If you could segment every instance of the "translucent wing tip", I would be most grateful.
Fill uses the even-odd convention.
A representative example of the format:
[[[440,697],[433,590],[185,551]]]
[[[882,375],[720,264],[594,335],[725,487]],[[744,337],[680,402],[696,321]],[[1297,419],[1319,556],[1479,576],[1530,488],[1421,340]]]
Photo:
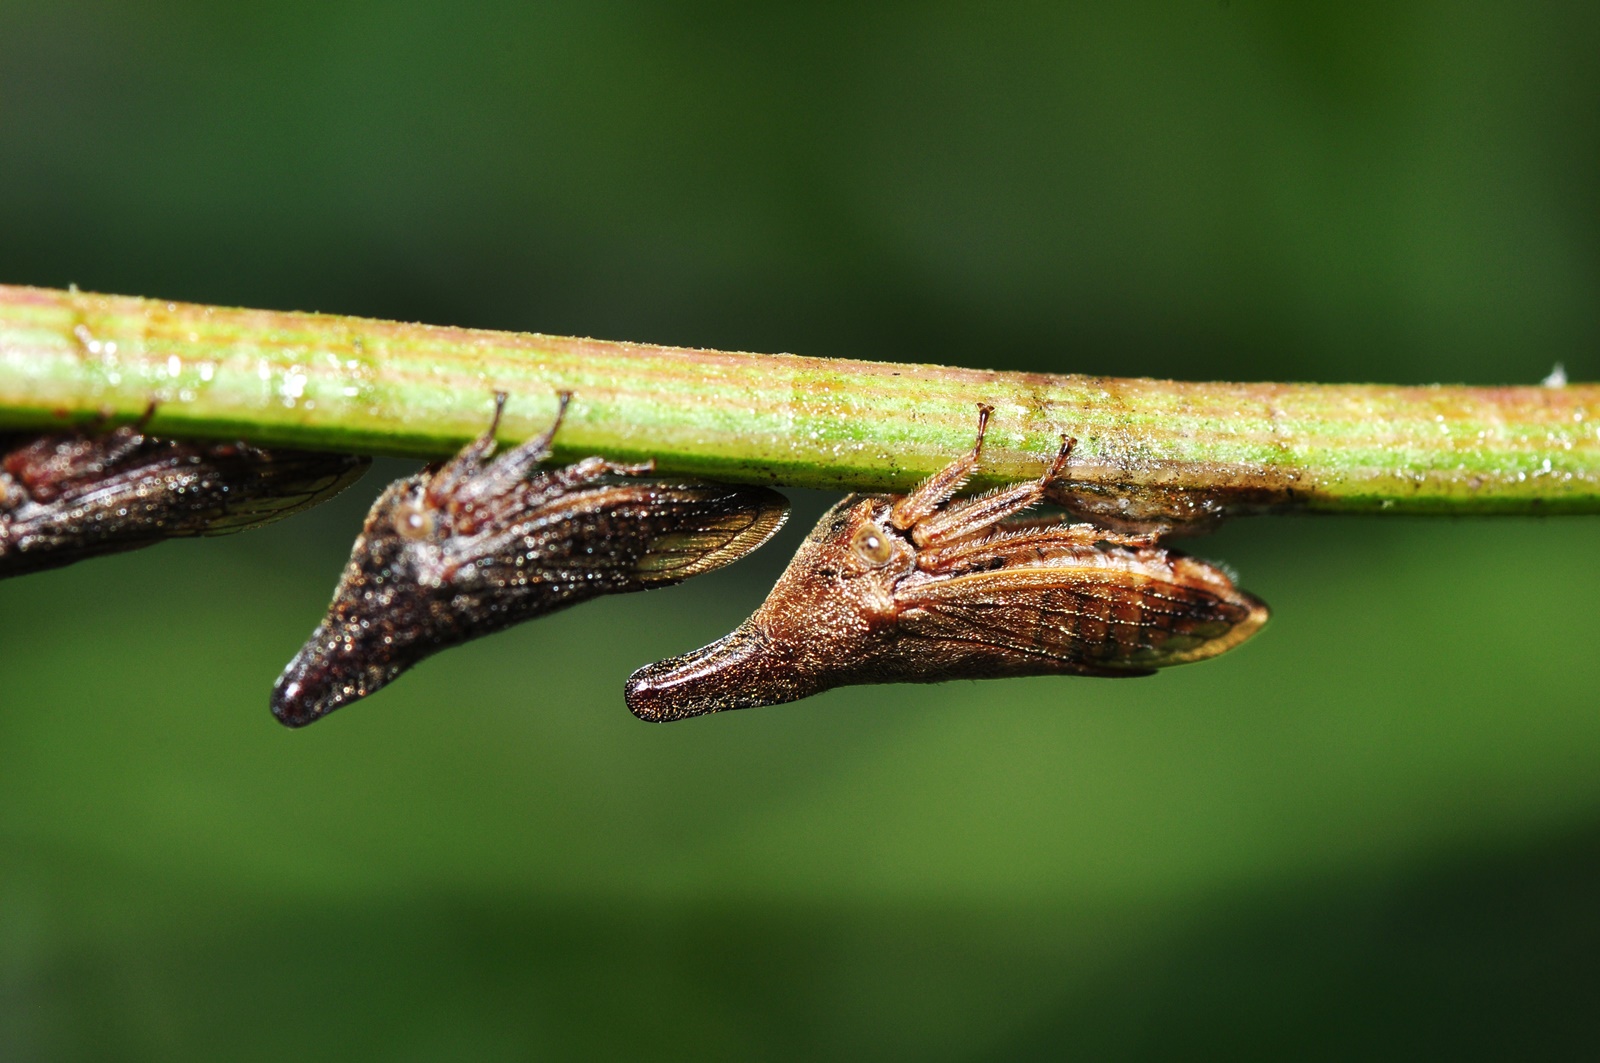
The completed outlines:
[[[636,564],[635,571],[645,583],[677,582],[728,565],[768,542],[786,522],[789,509],[787,498],[773,490],[757,487],[728,487],[717,485],[694,485],[676,489],[704,504],[704,513],[655,539]]]
[[[1177,649],[1170,646],[1161,648],[1148,663],[1160,667],[1196,662],[1217,656],[1240,645],[1258,632],[1270,618],[1270,609],[1264,602],[1246,592],[1234,589],[1226,603],[1230,610],[1238,612],[1240,617],[1230,622],[1217,620],[1208,626],[1222,629],[1212,633],[1200,628],[1189,633],[1190,637],[1201,636],[1203,640],[1187,648]]]
[[[346,454],[276,450],[261,452],[250,471],[255,478],[230,505],[226,513],[206,523],[202,534],[216,536],[251,529],[287,517],[332,498],[361,478],[371,464],[370,457]]]

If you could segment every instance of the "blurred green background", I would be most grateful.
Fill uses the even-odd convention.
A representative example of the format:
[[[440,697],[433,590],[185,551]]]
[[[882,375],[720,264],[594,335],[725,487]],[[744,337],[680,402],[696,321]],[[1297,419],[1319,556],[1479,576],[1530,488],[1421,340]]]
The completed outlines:
[[[651,728],[627,715],[620,685],[634,666],[717,638],[752,609],[828,498],[803,494],[783,539],[732,569],[667,591],[599,601],[436,658],[370,700],[296,734],[267,715],[269,684],[319,618],[361,516],[394,463],[327,507],[245,537],[174,544],[0,585],[0,1059],[748,1059],[1593,1058],[1600,1015],[1600,740],[1596,520],[1266,520],[1239,522],[1193,549],[1235,565],[1277,616],[1256,641],[1218,661],[1127,684],[1063,678],[837,691],[801,704]],[[1533,383],[1562,361],[1575,380],[1600,377],[1600,7],[1577,2],[745,5],[84,2],[0,2],[0,282],[749,350],[1202,379]]]

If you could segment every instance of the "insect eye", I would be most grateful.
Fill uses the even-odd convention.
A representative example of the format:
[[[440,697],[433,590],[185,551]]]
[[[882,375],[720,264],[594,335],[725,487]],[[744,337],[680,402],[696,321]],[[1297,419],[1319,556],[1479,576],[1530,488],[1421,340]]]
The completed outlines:
[[[401,505],[397,510],[394,520],[395,531],[403,538],[416,541],[428,538],[435,530],[435,516],[422,499],[414,498]]]
[[[873,523],[867,523],[856,531],[852,539],[852,546],[859,557],[873,565],[882,565],[892,557],[892,546],[888,536],[883,530]]]

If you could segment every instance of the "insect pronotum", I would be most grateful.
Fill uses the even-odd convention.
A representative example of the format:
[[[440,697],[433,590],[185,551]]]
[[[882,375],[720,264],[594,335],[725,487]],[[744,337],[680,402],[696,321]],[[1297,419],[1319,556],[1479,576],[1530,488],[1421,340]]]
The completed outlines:
[[[224,534],[268,523],[329,498],[360,477],[370,459],[349,455],[258,448],[242,442],[200,443],[147,435],[142,422],[108,431],[73,431],[31,436],[12,434],[0,437],[0,578],[62,566],[91,557],[151,545],[167,538]]]
[[[572,396],[562,392],[556,421],[545,433],[495,457],[495,433],[506,396],[497,392],[490,429],[450,460],[390,485],[372,507],[322,623],[278,679],[270,702],[277,719],[291,727],[303,726],[386,685],[409,667],[440,650],[597,596],[664,586],[728,564],[767,541],[787,517],[787,500],[766,488],[637,479],[653,470],[653,463],[623,466],[595,456],[564,467],[538,471]]]
[[[647,721],[671,721],[718,711],[790,702],[842,685],[1059,674],[1113,677],[1149,675],[1157,668],[1210,658],[1246,640],[1266,622],[1269,609],[1208,563],[1157,547],[1152,536],[1131,535],[1058,519],[1012,519],[1039,501],[1066,467],[1074,441],[1064,436],[1058,455],[1039,480],[951,502],[977,465],[991,407],[981,406],[977,439],[972,451],[934,475],[908,495],[850,495],[824,514],[760,608],[733,633],[699,650],[638,669],[625,686],[629,709]]]

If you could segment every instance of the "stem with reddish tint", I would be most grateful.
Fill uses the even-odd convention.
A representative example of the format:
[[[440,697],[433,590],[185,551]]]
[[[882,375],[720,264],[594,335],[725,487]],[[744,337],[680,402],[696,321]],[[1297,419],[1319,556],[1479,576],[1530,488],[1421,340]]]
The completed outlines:
[[[1444,513],[1600,513],[1600,385],[1494,387],[1198,383],[1022,373],[727,352],[396,323],[330,315],[232,309],[66,291],[0,286],[0,427],[48,426],[110,414],[133,419],[156,401],[151,430],[176,436],[223,437],[316,449],[440,457],[484,429],[496,390],[510,394],[500,433],[508,441],[531,436],[550,424],[561,389],[575,397],[555,444],[558,461],[596,453],[621,461],[655,458],[661,471],[731,481],[823,488],[903,491],[972,445],[978,401],[994,405],[978,486],[1038,476],[1067,433],[1078,438],[1068,475],[1108,511],[1128,496],[1216,500],[1235,509],[1299,507],[1318,511]]]

